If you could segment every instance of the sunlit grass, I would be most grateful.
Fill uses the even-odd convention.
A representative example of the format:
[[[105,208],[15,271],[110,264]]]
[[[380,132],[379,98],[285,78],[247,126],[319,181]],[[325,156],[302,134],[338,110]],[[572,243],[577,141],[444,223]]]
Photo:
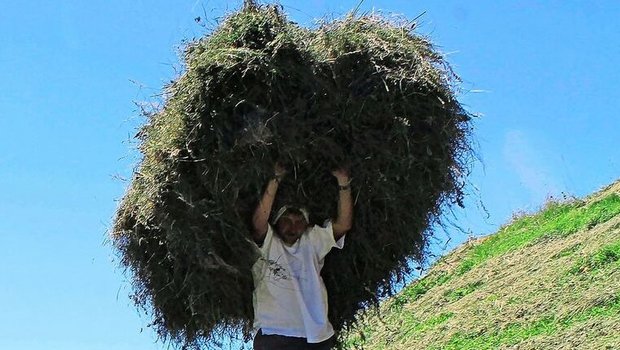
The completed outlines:
[[[498,256],[516,250],[537,239],[544,237],[564,237],[586,228],[591,228],[620,214],[620,196],[612,194],[596,202],[586,205],[579,201],[567,203],[549,203],[545,209],[539,213],[522,217],[518,219],[481,243],[473,247],[469,253],[463,260],[457,271],[458,276],[463,274],[492,257]]]
[[[602,319],[615,316],[620,312],[620,294],[608,302],[602,305],[594,306],[576,314],[561,318],[547,316],[535,321],[527,323],[515,323],[505,328],[489,334],[467,334],[457,333],[448,343],[432,349],[453,350],[472,350],[495,349],[503,345],[513,345],[530,338],[545,335],[549,335],[574,326],[580,323],[597,319]]]
[[[578,259],[574,266],[568,272],[575,274],[580,273],[595,272],[603,267],[614,263],[620,265],[620,241],[603,247],[589,256]]]
[[[620,197],[616,192],[593,201],[550,202],[538,213],[519,217],[488,238],[476,241],[453,254],[449,260],[443,259],[424,277],[408,286],[387,302],[380,321],[365,324],[362,332],[349,339],[350,348],[384,349],[423,345],[426,349],[457,349],[462,350],[495,349],[512,346],[534,338],[539,341],[570,333],[587,324],[603,324],[620,321],[620,295],[617,290],[610,295],[599,287],[609,285],[609,279],[600,277],[616,278],[620,264],[620,242],[615,238],[609,239],[609,235],[618,228],[618,224],[592,233],[591,239],[571,235],[594,228],[620,214]],[[550,253],[546,258],[556,262],[556,267],[538,272],[531,276],[531,282],[541,285],[517,296],[507,290],[521,287],[497,284],[494,275],[502,260],[494,259],[488,270],[484,270],[489,260],[524,249],[537,249],[538,245]],[[552,308],[539,311],[526,307],[528,317],[515,316],[516,304],[539,303]],[[566,288],[573,288],[575,296],[563,298],[557,305],[550,301],[551,295],[564,295]],[[509,308],[512,313],[499,324],[492,321],[503,308]],[[518,268],[525,257],[515,257],[512,268]],[[482,269],[479,274],[468,274],[471,269]],[[476,297],[465,300],[466,296],[476,293]],[[462,328],[464,322],[475,326]],[[557,306],[565,308],[564,312],[558,312]]]

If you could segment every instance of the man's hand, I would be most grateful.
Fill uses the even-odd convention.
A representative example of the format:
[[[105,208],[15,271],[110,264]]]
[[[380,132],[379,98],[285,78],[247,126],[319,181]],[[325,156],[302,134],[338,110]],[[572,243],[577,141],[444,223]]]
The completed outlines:
[[[348,169],[344,167],[341,167],[336,169],[331,172],[333,176],[337,179],[340,186],[345,186],[349,185],[350,181],[350,173]]]
[[[285,176],[287,172],[286,168],[285,168],[278,162],[276,162],[274,166],[274,179],[275,179],[279,182]]]
[[[255,242],[259,244],[262,244],[268,229],[268,221],[278,187],[279,183],[286,173],[286,169],[279,163],[274,163],[274,176],[270,179],[256,208],[253,215],[252,222],[254,231],[252,235]]]

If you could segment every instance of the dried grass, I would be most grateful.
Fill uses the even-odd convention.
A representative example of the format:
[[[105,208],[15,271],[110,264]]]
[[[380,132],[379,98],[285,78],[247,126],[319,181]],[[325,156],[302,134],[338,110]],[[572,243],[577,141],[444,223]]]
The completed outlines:
[[[311,32],[289,21],[276,6],[257,6],[250,1],[243,10],[233,14],[210,35],[188,45],[185,55],[186,72],[166,89],[165,107],[152,113],[139,135],[143,159],[117,212],[114,228],[114,244],[134,279],[135,303],[151,313],[155,329],[164,338],[191,348],[214,343],[222,335],[232,336],[249,329],[252,322],[252,283],[250,269],[257,256],[249,235],[249,219],[276,160],[292,171],[280,187],[277,205],[287,202],[309,207],[312,222],[319,223],[335,215],[337,187],[328,170],[345,163],[352,169],[355,204],[354,227],[348,236],[346,249],[329,255],[323,271],[330,302],[330,319],[338,332],[355,322],[356,312],[394,291],[394,277],[408,273],[411,260],[424,261],[431,224],[438,221],[445,206],[462,203],[464,181],[472,156],[469,137],[471,117],[455,99],[455,76],[427,39],[415,35],[402,25],[375,15],[348,17],[328,23]]]

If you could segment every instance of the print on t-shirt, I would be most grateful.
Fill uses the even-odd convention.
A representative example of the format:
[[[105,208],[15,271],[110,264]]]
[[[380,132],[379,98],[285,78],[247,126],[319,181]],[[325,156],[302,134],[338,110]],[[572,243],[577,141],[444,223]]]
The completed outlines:
[[[275,260],[260,258],[267,262],[267,268],[269,272],[267,278],[276,282],[282,280],[287,280],[291,278],[290,273],[285,267],[278,262],[281,256]]]

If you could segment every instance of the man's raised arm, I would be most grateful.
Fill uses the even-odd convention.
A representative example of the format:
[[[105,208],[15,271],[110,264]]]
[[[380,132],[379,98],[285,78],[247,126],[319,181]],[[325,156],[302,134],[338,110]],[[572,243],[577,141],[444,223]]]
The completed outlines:
[[[349,231],[352,227],[353,205],[349,172],[344,168],[340,168],[332,171],[332,175],[337,179],[339,186],[338,212],[335,220],[332,224],[334,239],[337,241]]]
[[[253,228],[252,237],[255,242],[259,244],[263,242],[268,229],[268,221],[280,180],[287,173],[283,167],[276,163],[274,167],[274,177],[270,179],[267,185],[259,203],[253,215],[252,222]]]

